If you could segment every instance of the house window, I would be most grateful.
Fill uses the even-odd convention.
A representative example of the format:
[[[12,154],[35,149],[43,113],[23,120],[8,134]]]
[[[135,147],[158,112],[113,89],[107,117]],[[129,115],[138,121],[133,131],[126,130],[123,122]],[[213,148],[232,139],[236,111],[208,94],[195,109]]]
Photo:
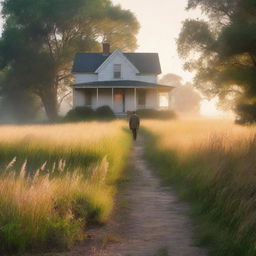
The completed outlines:
[[[145,106],[146,104],[146,95],[145,91],[138,91],[138,105],[141,106]]]
[[[92,92],[90,91],[86,91],[85,94],[85,105],[87,106],[91,106],[92,104]]]
[[[114,64],[114,78],[116,79],[120,79],[121,77],[121,64]]]
[[[163,93],[159,93],[159,104],[160,108],[164,108],[164,109],[169,107],[169,94],[167,93],[161,92]]]
[[[114,102],[117,104],[121,104],[122,103],[122,99],[123,97],[121,93],[115,93],[114,98]]]

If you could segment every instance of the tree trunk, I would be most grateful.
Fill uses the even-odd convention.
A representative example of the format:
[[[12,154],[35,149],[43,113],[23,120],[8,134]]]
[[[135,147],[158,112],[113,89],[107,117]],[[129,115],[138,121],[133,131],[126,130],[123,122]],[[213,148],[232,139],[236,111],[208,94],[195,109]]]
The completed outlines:
[[[53,89],[49,89],[51,90],[46,91],[45,90],[43,95],[40,95],[40,97],[44,106],[47,116],[50,121],[54,121],[57,119],[58,115],[58,111],[57,94],[57,90]]]

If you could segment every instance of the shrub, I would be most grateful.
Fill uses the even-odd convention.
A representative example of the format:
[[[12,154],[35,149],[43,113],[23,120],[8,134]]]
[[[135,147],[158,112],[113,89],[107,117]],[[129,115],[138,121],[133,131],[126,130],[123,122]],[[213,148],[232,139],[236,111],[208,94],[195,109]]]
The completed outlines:
[[[112,110],[109,106],[101,106],[94,111],[94,110],[88,107],[76,107],[76,108],[69,111],[64,119],[64,121],[69,122],[76,122],[90,120],[107,120],[105,119],[111,120],[115,118],[114,112]]]
[[[171,110],[164,110],[146,109],[140,109],[142,110],[137,110],[136,112],[141,118],[156,119],[173,119],[177,118],[177,116],[175,112]]]
[[[109,106],[102,106],[98,108],[97,108],[95,112],[96,117],[100,119],[114,119],[115,116],[113,111],[112,110]]]
[[[93,110],[89,107],[77,107],[74,109],[70,110],[67,114],[65,118],[65,121],[81,121],[90,119],[94,117],[94,110]]]

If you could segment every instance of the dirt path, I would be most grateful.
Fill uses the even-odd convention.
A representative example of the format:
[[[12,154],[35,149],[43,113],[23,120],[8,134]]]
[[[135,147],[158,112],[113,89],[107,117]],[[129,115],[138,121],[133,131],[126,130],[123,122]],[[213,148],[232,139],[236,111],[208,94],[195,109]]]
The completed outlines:
[[[187,213],[188,206],[178,200],[176,194],[168,188],[161,185],[159,179],[155,176],[145,160],[143,158],[143,139],[140,138],[135,144],[132,153],[131,160],[134,171],[131,179],[122,193],[118,200],[118,209],[112,221],[105,227],[95,231],[91,231],[92,240],[90,244],[84,247],[80,247],[64,255],[105,256],[200,256],[207,255],[204,249],[195,246],[193,240],[193,229]]]

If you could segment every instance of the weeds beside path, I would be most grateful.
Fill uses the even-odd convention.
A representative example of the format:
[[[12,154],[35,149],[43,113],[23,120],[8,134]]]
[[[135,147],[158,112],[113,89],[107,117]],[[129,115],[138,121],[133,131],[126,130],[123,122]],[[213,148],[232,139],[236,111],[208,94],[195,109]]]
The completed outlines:
[[[159,179],[155,176],[145,160],[143,159],[144,149],[144,143],[143,138],[139,138],[139,141],[135,143],[130,161],[131,165],[129,171],[131,178],[119,197],[117,204],[117,208],[114,218],[107,226],[96,231],[92,231],[92,241],[90,245],[77,247],[74,251],[64,254],[70,256],[76,255],[91,256],[164,256],[203,256],[207,254],[204,249],[195,246],[193,239],[193,228],[188,215],[188,206],[178,200],[176,194],[168,188],[161,185]]]

